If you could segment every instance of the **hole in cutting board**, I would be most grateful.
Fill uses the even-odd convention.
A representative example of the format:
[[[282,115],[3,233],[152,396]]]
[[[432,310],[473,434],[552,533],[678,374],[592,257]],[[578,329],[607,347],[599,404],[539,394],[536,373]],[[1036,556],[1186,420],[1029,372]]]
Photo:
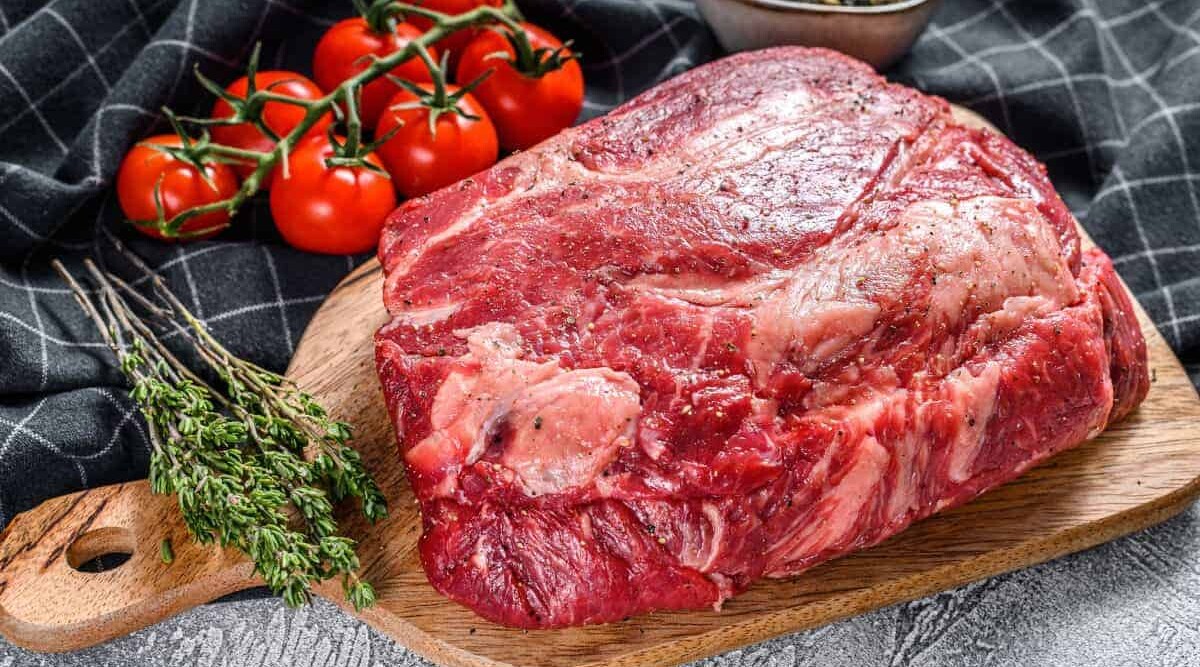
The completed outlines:
[[[85,533],[77,538],[67,549],[66,554],[67,563],[75,570],[88,573],[98,573],[118,568],[130,559],[135,549],[134,536],[130,530],[119,527],[105,527]]]

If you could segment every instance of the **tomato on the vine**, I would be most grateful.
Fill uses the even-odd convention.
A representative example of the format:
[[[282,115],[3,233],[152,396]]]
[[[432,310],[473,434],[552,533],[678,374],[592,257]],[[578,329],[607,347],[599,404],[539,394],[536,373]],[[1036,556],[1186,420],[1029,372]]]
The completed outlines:
[[[284,238],[290,245],[305,251],[330,254],[346,254],[366,252],[376,247],[385,219],[397,205],[393,187],[377,155],[371,152],[364,157],[366,161],[379,168],[379,172],[360,166],[329,166],[325,160],[335,156],[335,148],[327,138],[314,138],[302,144],[289,156],[287,178],[278,169],[270,196],[270,208],[277,227]]]
[[[156,200],[161,203],[163,218],[168,220],[187,209],[228,199],[238,191],[237,179],[230,167],[221,163],[204,164],[209,184],[195,166],[148,144],[177,147],[183,144],[177,135],[156,135],[132,147],[123,160],[117,176],[117,194],[121,209],[138,230],[149,236],[164,240],[192,238],[208,238],[220,232],[230,221],[230,215],[222,210],[199,215],[186,220],[173,236],[166,236],[154,224],[159,218]]]
[[[461,56],[455,78],[460,84],[472,81],[489,70],[494,71],[472,92],[487,110],[497,130],[501,146],[509,150],[526,149],[572,125],[583,107],[584,83],[580,66],[562,42],[545,30],[528,23],[521,23],[532,49],[532,53],[518,54],[511,41],[511,35],[492,30],[484,31],[470,42]]]
[[[481,6],[489,6],[498,8],[503,6],[504,0],[427,0],[420,4],[423,8],[449,15],[458,15]],[[452,61],[456,62],[458,55],[474,37],[486,29],[480,28],[468,28],[451,34],[438,41],[437,45],[441,50],[450,52]],[[432,20],[418,16],[412,16],[407,20],[424,32],[433,26]]]
[[[254,81],[256,90],[267,91],[283,96],[310,101],[320,99],[324,94],[318,86],[306,77],[298,73],[287,71],[261,71],[256,73]],[[216,125],[211,130],[213,139],[220,144],[266,153],[275,147],[275,141],[261,132],[257,127],[248,122],[234,125]],[[306,108],[282,102],[267,102],[263,107],[261,117],[265,126],[280,138],[287,135],[299,125],[306,115]],[[249,89],[248,77],[243,76],[229,85],[225,90],[236,98],[245,99]],[[212,118],[218,119],[234,117],[234,108],[224,99],[218,98],[212,110]],[[333,121],[332,114],[326,113],[315,122],[305,136],[313,136],[325,133]],[[241,176],[246,177],[253,169],[253,165],[239,165],[235,168]],[[262,187],[270,186],[267,178]]]
[[[383,57],[404,49],[408,44],[422,35],[423,31],[408,23],[397,23],[391,32],[377,32],[364,18],[356,17],[338,22],[325,33],[317,45],[314,55],[313,66],[314,76],[319,85],[330,90],[368,67],[372,56]],[[362,87],[358,113],[365,126],[370,127],[377,122],[387,102],[400,88],[385,77],[380,77]],[[416,82],[430,82],[430,71],[419,58],[413,57],[393,68],[389,73],[399,78]],[[430,53],[437,60],[436,49],[430,49]]]
[[[421,105],[421,100],[412,92],[404,90],[392,98],[376,129],[376,137],[383,137],[395,130],[394,135],[377,149],[387,168],[397,189],[408,198],[423,195],[458,181],[493,165],[498,157],[499,149],[496,131],[485,110],[469,93],[461,94],[458,86],[447,85],[444,93],[451,99],[445,110]],[[436,88],[431,84],[424,84],[419,88],[433,95]],[[432,131],[429,120],[430,113],[436,113]]]

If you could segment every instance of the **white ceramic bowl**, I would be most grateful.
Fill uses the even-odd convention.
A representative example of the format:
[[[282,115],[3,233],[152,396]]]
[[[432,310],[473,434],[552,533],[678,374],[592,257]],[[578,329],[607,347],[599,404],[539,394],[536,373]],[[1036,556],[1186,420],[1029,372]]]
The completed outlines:
[[[880,69],[888,66],[904,55],[925,27],[940,0],[902,0],[898,2],[868,6],[840,6],[790,0],[697,0],[697,4],[723,47],[730,52],[749,50],[779,45],[820,46],[837,50],[865,61]]]

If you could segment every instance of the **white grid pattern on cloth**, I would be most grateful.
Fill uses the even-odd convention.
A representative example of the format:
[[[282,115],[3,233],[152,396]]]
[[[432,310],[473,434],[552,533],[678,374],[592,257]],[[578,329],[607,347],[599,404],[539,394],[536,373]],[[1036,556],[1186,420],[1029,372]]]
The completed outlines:
[[[111,85],[95,59],[94,55],[88,48],[81,37],[72,24],[65,19],[62,15],[50,7],[46,7],[45,13],[61,24],[63,28],[70,36],[84,54],[87,63],[96,75],[96,77],[104,86],[107,91],[111,91]]]
[[[916,57],[901,67],[900,75],[980,110],[1009,133],[1037,125],[1026,104],[1060,92],[1076,100],[1064,109],[1083,141],[1034,149],[1056,177],[1085,172],[1088,183],[1066,194],[1076,212],[1114,256],[1114,260],[1175,346],[1194,345],[1200,324],[1200,279],[1179,269],[1183,258],[1200,265],[1200,235],[1189,236],[1179,226],[1200,227],[1200,216],[1189,213],[1171,222],[1158,206],[1162,187],[1185,188],[1183,203],[1193,209],[1200,182],[1190,163],[1200,141],[1184,130],[1200,108],[1198,97],[1173,99],[1157,80],[1200,66],[1196,6],[1189,0],[1079,2],[1054,25],[1035,28],[1021,22],[1037,11],[1019,0],[957,0],[944,3],[942,15],[916,46]],[[262,0],[239,18],[252,27],[241,43],[219,47],[211,35],[198,33],[197,25],[231,19],[199,0],[121,0],[131,19],[91,52],[83,45],[90,32],[61,1],[13,22],[0,1],[0,86],[8,86],[26,105],[0,122],[0,138],[32,119],[62,154],[79,153],[95,183],[110,177],[122,147],[110,145],[108,132],[141,132],[159,115],[151,110],[166,99],[186,100],[196,92],[187,75],[191,65],[234,70],[258,34],[287,19],[308,27],[300,42],[334,21],[339,13],[305,0]],[[117,389],[72,386],[79,378],[54,366],[60,359],[90,366],[96,385],[114,380],[102,377],[103,343],[77,315],[70,293],[45,269],[44,260],[54,253],[75,254],[103,243],[114,217],[111,200],[88,207],[51,225],[5,198],[4,186],[17,169],[0,155],[0,232],[33,241],[31,249],[0,265],[0,345],[34,353],[27,366],[36,381],[0,399],[0,526],[31,497],[9,498],[4,491],[12,450],[35,449],[49,467],[67,467],[77,478],[62,478],[50,493],[127,477],[132,471],[116,469],[147,448],[147,437],[133,404]],[[319,279],[298,281],[295,256],[267,229],[259,237],[167,249],[139,245],[177,290],[205,312],[204,321],[257,360],[280,367],[295,344],[292,325],[305,321],[337,278],[354,266],[354,258],[303,261]],[[695,64],[708,54],[684,51],[698,38],[694,8],[684,1],[660,0],[648,5],[618,0],[532,0],[528,13],[565,34],[579,35],[591,91],[585,113],[595,115],[632,96],[656,80]],[[4,44],[34,24],[57,25],[63,43],[84,48],[72,74],[48,88],[31,91],[5,59]],[[108,79],[101,62],[132,36],[140,36],[142,58],[175,58],[172,78],[158,100],[118,97],[127,80]],[[57,97],[90,71],[102,88],[116,90],[93,111],[92,136],[73,141],[48,114]],[[1181,43],[1161,59],[1132,57],[1129,51],[1157,45],[1126,42],[1113,33],[1149,19]],[[65,442],[51,414],[86,413],[93,446],[77,438]],[[1062,39],[1089,25],[1107,62],[1090,63]],[[1177,157],[1180,168],[1167,174],[1140,171],[1143,144]],[[620,45],[597,37],[593,27],[599,16],[617,11],[628,19]],[[1013,56],[1050,61],[1054,75],[1045,77],[1010,67]],[[285,38],[269,61],[295,67],[305,47],[287,48]],[[90,235],[61,227],[69,217],[92,215],[98,231]],[[1090,125],[1092,114],[1109,117],[1116,129]],[[959,86],[973,68],[984,77]],[[155,15],[159,8],[177,6],[168,18]],[[1103,97],[1087,94],[1087,86],[1104,88]],[[1186,363],[1196,379],[1200,363]],[[1135,96],[1152,102],[1139,108]],[[257,218],[262,206],[245,213]]]
[[[1088,146],[1088,125],[1084,121],[1084,115],[1075,86],[1063,61],[1046,48],[1045,43],[1054,38],[1060,28],[1057,26],[1036,37],[1030,34],[1012,15],[1003,5],[999,5],[1001,14],[1023,40],[1025,45],[1032,48],[1041,55],[1052,62],[1056,70],[1061,73],[1064,78],[1064,86],[1069,94],[1072,110],[1075,115],[1076,125],[1084,130],[1084,143]],[[1086,152],[1089,173],[1095,179],[1097,171],[1091,149]],[[1079,16],[1091,15],[1091,10],[1083,10],[1062,21],[1060,25],[1064,27],[1069,26],[1074,17]]]
[[[15,124],[24,118],[25,114],[38,112],[38,107],[46,101],[49,97],[58,93],[69,85],[83,68],[94,67],[95,63],[94,59],[81,64],[70,75],[62,77],[60,81],[53,86],[17,114],[10,117],[0,124],[0,134],[2,134]],[[132,23],[116,33],[93,54],[102,55],[119,39],[124,36],[126,31],[131,30],[136,26],[144,26],[144,20],[137,23]],[[102,113],[108,106],[102,107],[98,113]],[[134,106],[127,104],[123,104],[120,106]],[[169,0],[159,0],[164,3]]]
[[[1200,230],[1200,216],[1192,213],[1200,182],[1190,163],[1199,142],[1186,131],[1200,107],[1197,97],[1176,99],[1158,81],[1200,66],[1196,10],[1189,0],[1078,2],[1054,25],[1034,27],[1027,22],[1034,3],[958,0],[949,3],[899,71],[926,89],[966,101],[1013,135],[1038,124],[1029,104],[1063,92],[1069,106],[1056,109],[1079,131],[1079,143],[1033,147],[1056,176],[1086,173],[1086,184],[1065,193],[1080,217],[1112,252],[1116,263],[1177,348],[1195,340],[1200,323],[1200,288],[1194,274],[1180,273],[1178,258],[1200,259],[1200,235],[1187,236],[1186,226]],[[109,132],[144,132],[158,104],[169,99],[190,104],[196,90],[187,73],[195,63],[230,76],[258,34],[284,23],[297,26],[297,47],[287,49],[288,34],[267,57],[281,65],[305,67],[302,44],[339,16],[319,2],[279,0],[239,3],[250,7],[237,16],[250,27],[237,44],[225,44],[198,27],[231,20],[212,2],[119,0],[131,19],[88,53],[89,26],[78,23],[70,1],[53,3],[51,11],[13,24],[0,8],[0,83],[23,101],[24,108],[0,122],[0,134],[41,131],[65,155],[77,153],[94,180],[109,178],[123,146],[110,145]],[[63,359],[89,368],[97,385],[114,380],[103,373],[102,343],[77,315],[71,296],[43,265],[47,256],[100,246],[114,218],[112,201],[78,201],[79,217],[91,215],[100,233],[88,234],[50,224],[0,194],[0,230],[33,242],[29,250],[0,265],[0,341],[18,351],[31,351],[32,382],[0,400],[0,526],[16,508],[2,488],[14,448],[33,448],[78,473],[58,490],[121,478],[122,472],[104,468],[108,458],[121,449],[146,451],[146,437],[134,408],[121,391],[72,386],[78,378],[54,365]],[[297,257],[266,229],[261,236],[161,250],[148,242],[138,246],[231,346],[279,368],[295,344],[293,326],[306,320],[336,279],[353,266],[353,258],[303,259],[315,279],[298,279]],[[706,39],[690,4],[671,0],[644,4],[614,0],[541,0],[527,3],[528,12],[555,30],[578,37],[591,90],[586,113],[595,115],[632,96],[656,80],[699,62],[708,52],[685,50]],[[61,42],[85,49],[71,76],[35,91],[5,59],[4,45],[35,25],[56,27]],[[139,40],[139,58],[157,59],[174,74],[152,99],[119,95],[137,84],[122,77],[110,80],[103,63],[129,39]],[[112,94],[92,110],[91,136],[61,134],[49,112],[70,82],[89,75]],[[67,398],[97,401],[86,405],[108,417],[86,416],[96,445],[88,450],[78,439],[65,444],[47,413],[67,414]],[[1179,160],[1179,168],[1169,173],[1145,172],[1138,166],[1146,143]],[[1174,222],[1163,219],[1158,188],[1182,187],[1187,213]],[[1114,33],[1133,27],[1170,32],[1172,44],[1135,44]],[[1102,62],[1089,62],[1085,53],[1066,43],[1082,26],[1094,31]],[[1013,57],[1050,62],[1051,77],[1012,68]],[[618,12],[626,19],[622,35],[596,33],[604,15]],[[16,176],[14,166],[0,163],[0,187]],[[1162,59],[1142,57],[1145,46],[1162,46]],[[1092,124],[1092,115],[1107,117],[1116,129]]]
[[[1179,157],[1183,164],[1184,174],[1189,180],[1185,189],[1188,193],[1194,215],[1193,219],[1200,222],[1200,203],[1195,187],[1191,186],[1190,179],[1192,175],[1190,153],[1176,119],[1176,114],[1180,112],[1180,107],[1169,105],[1156,89],[1147,82],[1145,77],[1136,71],[1124,49],[1119,42],[1112,40],[1110,35],[1109,41],[1120,62],[1137,84],[1158,106],[1162,116],[1170,126],[1178,152]],[[1174,28],[1169,21],[1164,20],[1160,11],[1153,11],[1154,15],[1161,20],[1166,27]],[[1200,39],[1192,32],[1190,36],[1194,43],[1193,48],[1200,45]],[[1157,5],[1150,3],[1149,8],[1158,9]]]
[[[55,144],[63,153],[67,153],[69,149],[55,131],[53,127],[42,114],[37,103],[33,100],[17,78],[2,64],[0,64],[0,74],[2,74],[7,78],[46,131],[47,136],[53,140]]]
[[[1084,131],[1082,143],[1035,153],[1045,161],[1071,162],[1083,155],[1099,189],[1087,193],[1086,203],[1074,211],[1087,224],[1098,203],[1119,192],[1136,245],[1109,247],[1117,266],[1130,277],[1130,271],[1152,277],[1151,285],[1140,290],[1157,324],[1177,348],[1185,344],[1181,325],[1197,321],[1195,291],[1181,298],[1182,275],[1165,274],[1157,258],[1163,256],[1195,256],[1200,236],[1180,244],[1164,243],[1146,230],[1148,224],[1158,232],[1169,222],[1157,218],[1148,222],[1137,201],[1155,197],[1143,188],[1166,183],[1177,185],[1187,207],[1172,228],[1200,228],[1198,182],[1191,163],[1200,143],[1185,136],[1180,118],[1200,108],[1194,97],[1171,101],[1152,79],[1197,69],[1200,39],[1196,26],[1200,11],[1192,3],[1157,0],[1153,2],[1084,2],[1037,34],[1025,27],[1015,15],[1022,3],[993,0],[988,6],[943,28],[935,25],[922,38],[917,50],[935,40],[958,56],[931,68],[912,68],[911,78],[935,90],[960,68],[973,65],[985,73],[993,91],[959,99],[967,105],[992,114],[1003,128],[1013,124],[1014,99],[1046,93],[1067,93],[1074,118],[1072,125]],[[1122,152],[1141,141],[1174,155],[1180,166],[1176,173],[1132,178],[1120,169]],[[1078,36],[1070,30],[1086,24],[1096,34],[1102,54],[1111,56],[1112,63],[1100,63],[1102,71],[1079,71],[1063,61],[1058,52],[1072,53],[1072,46],[1054,40]],[[1024,78],[1022,72],[1009,70],[1001,83],[995,75],[1002,56],[1037,54],[1053,63],[1057,76]],[[951,34],[988,17],[1003,17],[1013,38],[983,46]],[[1075,86],[1091,83],[1105,88],[1105,98],[1093,95],[1092,102],[1106,101],[1107,116],[1116,126],[1116,134],[1094,133],[1088,117],[1097,110],[1081,103]],[[1117,39],[1114,30],[1141,24],[1149,19],[1181,44],[1139,44]],[[1163,48],[1163,58],[1142,58],[1140,68],[1130,55],[1130,49]],[[1142,96],[1154,105],[1138,116],[1129,116],[1132,96]],[[1168,130],[1166,142],[1151,139],[1161,139],[1160,123]]]
[[[1136,201],[1132,194],[1119,166],[1112,170],[1112,176],[1119,185],[1120,191],[1124,194],[1130,210],[1139,239],[1145,248],[1146,256],[1149,260],[1155,281],[1161,291],[1163,283],[1162,274],[1155,256],[1150,250],[1150,244],[1143,226]],[[1168,290],[1163,292],[1166,301],[1170,330],[1173,335],[1173,342],[1178,345],[1180,337],[1172,294]]]

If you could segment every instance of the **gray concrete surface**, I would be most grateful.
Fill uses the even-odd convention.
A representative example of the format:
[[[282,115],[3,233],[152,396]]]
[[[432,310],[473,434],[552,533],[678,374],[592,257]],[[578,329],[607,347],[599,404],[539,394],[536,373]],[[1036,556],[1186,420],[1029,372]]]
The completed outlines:
[[[909,603],[893,606],[822,628],[793,634],[697,663],[695,667],[797,667],[935,666],[1106,667],[1157,666],[1188,667],[1200,665],[1200,506],[1194,506],[1181,515],[1157,527],[1072,556]],[[201,607],[124,638],[85,651],[59,655],[34,655],[0,641],[0,667],[376,667],[423,666],[429,664],[326,602],[305,610],[289,611],[274,599],[245,596]]]

